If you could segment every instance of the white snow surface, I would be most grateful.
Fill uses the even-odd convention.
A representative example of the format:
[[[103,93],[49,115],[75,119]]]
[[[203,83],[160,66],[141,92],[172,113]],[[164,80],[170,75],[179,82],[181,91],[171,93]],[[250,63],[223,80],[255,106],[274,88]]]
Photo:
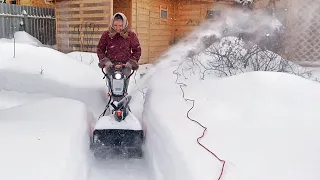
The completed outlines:
[[[24,31],[18,31],[14,33],[14,38],[10,39],[2,38],[0,39],[0,43],[8,43],[8,42],[12,43],[27,44],[40,47],[44,46],[40,41],[26,32]]]
[[[0,43],[0,52],[2,56],[0,60],[1,65],[0,68],[0,90],[5,91],[13,91],[31,94],[48,94],[51,96],[55,96],[83,101],[94,114],[102,112],[106,102],[105,87],[105,83],[100,72],[96,71],[85,64],[81,63],[65,54],[46,47],[37,47],[30,45],[17,43],[15,58],[13,58],[13,49],[6,43]]]
[[[45,179],[50,180],[84,180],[88,179],[89,167],[89,156],[87,156],[89,150],[88,127],[89,122],[93,119],[92,115],[86,110],[86,106],[78,101],[60,98],[49,98],[47,99],[38,101],[0,111],[0,135],[1,149],[0,158],[1,160],[0,165],[1,169],[0,174],[0,179],[10,179],[41,180]]]
[[[288,74],[272,72],[251,72],[221,79],[195,80],[183,81],[187,86],[183,88],[186,97],[195,100],[195,105],[188,116],[208,128],[204,137],[200,142],[222,159],[226,161],[223,178],[228,180],[239,179],[243,180],[266,179],[288,179],[292,180],[305,179],[320,179],[320,174],[318,170],[320,157],[318,153],[320,148],[317,138],[320,134],[318,121],[320,117],[318,109],[320,102],[320,87],[319,83]],[[197,138],[201,136],[204,129],[196,123],[189,120],[186,116],[188,111],[192,106],[192,102],[183,100],[179,85],[175,84],[173,71],[175,67],[168,67],[158,70],[150,82],[146,103],[147,112],[145,110],[147,133],[147,146],[150,159],[154,163],[156,179],[218,179],[223,164],[214,155],[209,153],[197,143]]]

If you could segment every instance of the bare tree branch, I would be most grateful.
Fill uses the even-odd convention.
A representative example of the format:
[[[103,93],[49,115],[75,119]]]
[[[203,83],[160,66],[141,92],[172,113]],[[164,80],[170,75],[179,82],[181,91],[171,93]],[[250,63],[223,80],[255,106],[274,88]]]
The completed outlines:
[[[233,37],[227,37],[215,42],[202,52],[192,51],[182,63],[180,66],[180,75],[183,75],[186,80],[188,78],[186,72],[190,71],[190,76],[197,73],[202,81],[206,75],[211,74],[217,77],[223,77],[235,75],[241,73],[255,71],[264,71],[283,72],[292,74],[316,81],[319,81],[312,76],[312,72],[290,61],[287,61],[277,54],[263,48],[256,44],[249,42],[244,42],[241,38]]]

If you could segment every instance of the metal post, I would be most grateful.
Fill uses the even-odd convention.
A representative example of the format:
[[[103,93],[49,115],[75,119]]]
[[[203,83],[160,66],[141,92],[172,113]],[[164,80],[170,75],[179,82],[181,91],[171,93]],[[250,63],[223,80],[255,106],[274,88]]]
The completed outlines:
[[[28,18],[28,14],[25,9],[24,11],[23,9],[22,13],[24,17],[23,17],[24,31],[28,33],[29,33],[29,27]]]
[[[14,54],[13,58],[15,58],[16,52],[16,46],[15,37],[15,33],[13,34],[14,38],[13,37],[14,41]]]

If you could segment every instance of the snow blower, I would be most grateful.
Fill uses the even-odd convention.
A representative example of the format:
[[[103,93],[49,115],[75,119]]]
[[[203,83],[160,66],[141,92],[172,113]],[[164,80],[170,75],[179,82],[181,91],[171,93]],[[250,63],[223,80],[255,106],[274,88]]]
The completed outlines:
[[[93,151],[95,157],[104,158],[113,157],[117,155],[123,156],[129,158],[141,158],[143,154],[142,150],[142,146],[144,138],[144,133],[140,122],[131,112],[129,105],[131,97],[127,92],[128,85],[130,76],[135,72],[133,70],[127,78],[123,71],[126,64],[115,64],[111,70],[112,74],[108,74],[102,69],[104,76],[107,80],[106,84],[108,85],[109,89],[108,95],[109,99],[104,111],[103,111],[93,129],[91,139],[91,148]]]

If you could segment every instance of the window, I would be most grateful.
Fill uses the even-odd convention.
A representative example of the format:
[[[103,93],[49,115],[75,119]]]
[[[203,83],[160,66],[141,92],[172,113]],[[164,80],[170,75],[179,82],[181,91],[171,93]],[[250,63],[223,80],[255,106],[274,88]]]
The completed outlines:
[[[166,5],[165,7],[160,5],[160,22],[162,20],[163,21],[167,21],[168,19],[168,8]]]
[[[167,19],[168,18],[168,14],[167,10],[163,9],[161,9],[161,19]]]

